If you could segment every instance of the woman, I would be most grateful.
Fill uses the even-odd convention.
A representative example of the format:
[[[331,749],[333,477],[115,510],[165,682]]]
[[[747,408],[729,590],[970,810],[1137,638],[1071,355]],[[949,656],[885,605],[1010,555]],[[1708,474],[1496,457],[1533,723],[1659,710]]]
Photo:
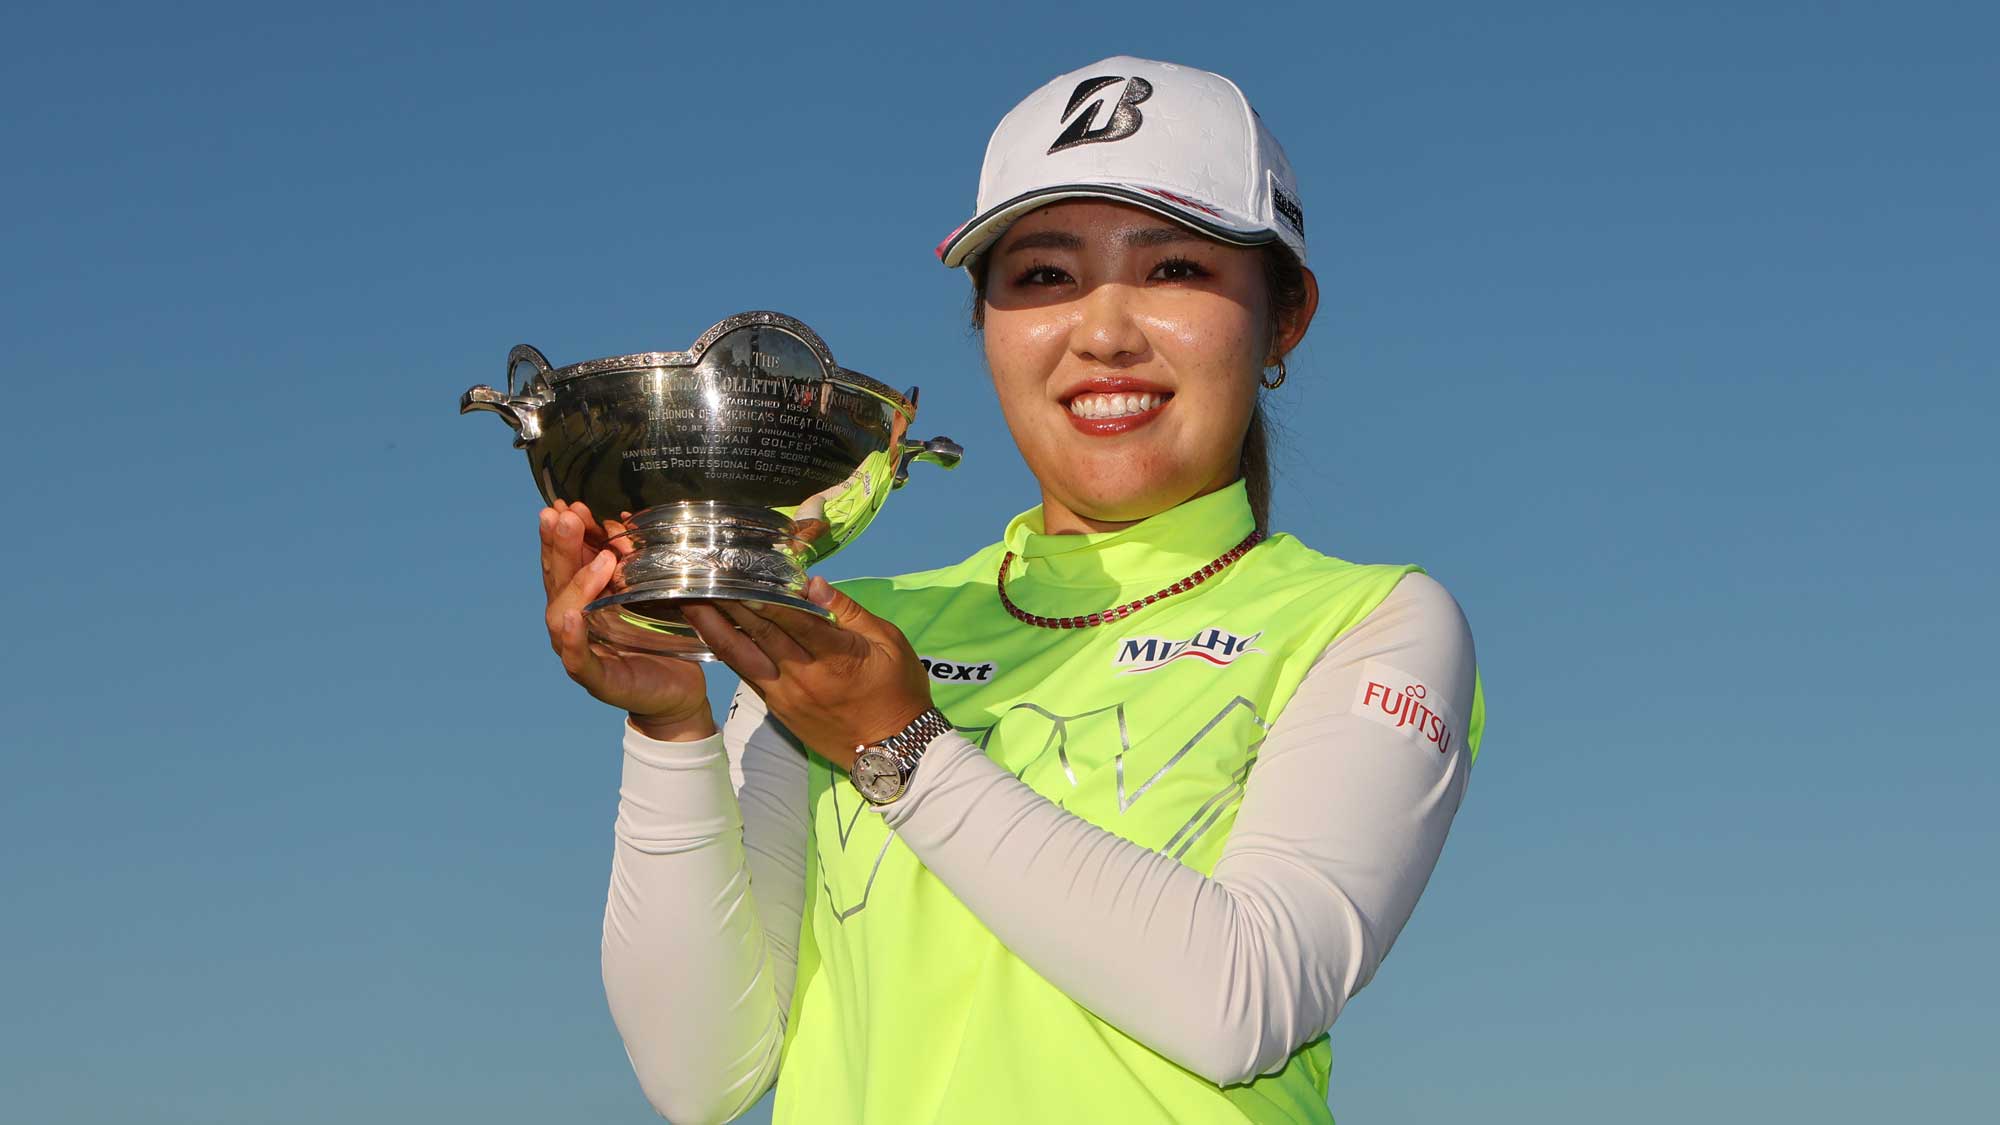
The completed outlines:
[[[989,144],[976,217],[938,249],[945,264],[968,269],[998,402],[1042,496],[989,547],[944,568],[808,588],[836,620],[734,602],[688,607],[687,619],[744,681],[719,733],[696,664],[614,654],[588,644],[578,610],[604,587],[611,559],[588,512],[569,505],[541,513],[550,638],[572,678],[630,716],[602,958],[610,1006],[644,1090],[659,1112],[679,1123],[731,1120],[778,1080],[777,1121],[1328,1121],[1328,1027],[1386,954],[1427,880],[1462,795],[1484,720],[1469,630],[1452,597],[1415,567],[1352,565],[1265,530],[1269,496],[1258,389],[1278,384],[1318,302],[1290,165],[1234,85],[1206,72],[1120,56],[1056,79],[1009,112]]]

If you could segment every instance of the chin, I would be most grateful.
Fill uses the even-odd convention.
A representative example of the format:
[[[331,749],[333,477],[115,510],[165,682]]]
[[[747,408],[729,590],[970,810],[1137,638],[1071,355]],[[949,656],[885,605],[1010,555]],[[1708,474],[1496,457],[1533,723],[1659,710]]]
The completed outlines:
[[[1046,492],[1081,518],[1110,523],[1131,523],[1157,514],[1198,495],[1216,475],[1217,467],[1186,458],[1184,445],[1171,441],[1137,443],[1128,439],[1115,449],[1092,439],[1087,441],[1058,441],[1042,444],[1030,459],[1030,467]]]

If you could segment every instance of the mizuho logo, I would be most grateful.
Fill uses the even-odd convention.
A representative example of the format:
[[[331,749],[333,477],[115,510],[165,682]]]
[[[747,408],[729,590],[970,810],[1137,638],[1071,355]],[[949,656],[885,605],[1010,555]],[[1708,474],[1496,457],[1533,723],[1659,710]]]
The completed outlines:
[[[1144,121],[1137,106],[1153,95],[1152,83],[1140,77],[1103,76],[1085,80],[1077,86],[1061,116],[1067,125],[1048,150],[1048,154],[1085,144],[1120,140],[1136,133]],[[1087,108],[1079,109],[1093,95],[1121,81],[1126,82],[1106,122],[1101,127],[1091,128],[1104,104],[1103,97],[1089,102]]]
[[[1254,647],[1262,631],[1244,637],[1219,628],[1208,628],[1184,640],[1150,636],[1124,639],[1112,665],[1123,674],[1150,672],[1181,659],[1190,658],[1225,667],[1243,656],[1265,651]]]

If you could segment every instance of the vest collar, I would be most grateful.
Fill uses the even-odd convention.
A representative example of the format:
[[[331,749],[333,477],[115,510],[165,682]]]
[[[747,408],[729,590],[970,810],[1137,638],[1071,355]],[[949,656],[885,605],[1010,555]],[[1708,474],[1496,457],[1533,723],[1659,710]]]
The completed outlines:
[[[1015,516],[1006,527],[1002,543],[1017,556],[1009,575],[1010,590],[1016,577],[1038,584],[1069,587],[1159,587],[1177,580],[1217,558],[1246,537],[1256,527],[1244,482],[1240,479],[1219,490],[1185,502],[1117,531],[1073,534],[1048,534],[1044,530],[1042,505]]]

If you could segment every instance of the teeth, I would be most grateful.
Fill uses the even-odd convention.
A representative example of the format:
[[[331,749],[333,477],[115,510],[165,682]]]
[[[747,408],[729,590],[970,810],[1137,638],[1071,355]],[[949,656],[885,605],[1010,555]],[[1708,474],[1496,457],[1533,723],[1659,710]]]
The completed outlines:
[[[1105,394],[1091,393],[1076,396],[1071,402],[1070,409],[1077,416],[1090,419],[1114,418],[1143,413],[1155,409],[1165,401],[1166,396],[1153,393],[1119,393]]]

